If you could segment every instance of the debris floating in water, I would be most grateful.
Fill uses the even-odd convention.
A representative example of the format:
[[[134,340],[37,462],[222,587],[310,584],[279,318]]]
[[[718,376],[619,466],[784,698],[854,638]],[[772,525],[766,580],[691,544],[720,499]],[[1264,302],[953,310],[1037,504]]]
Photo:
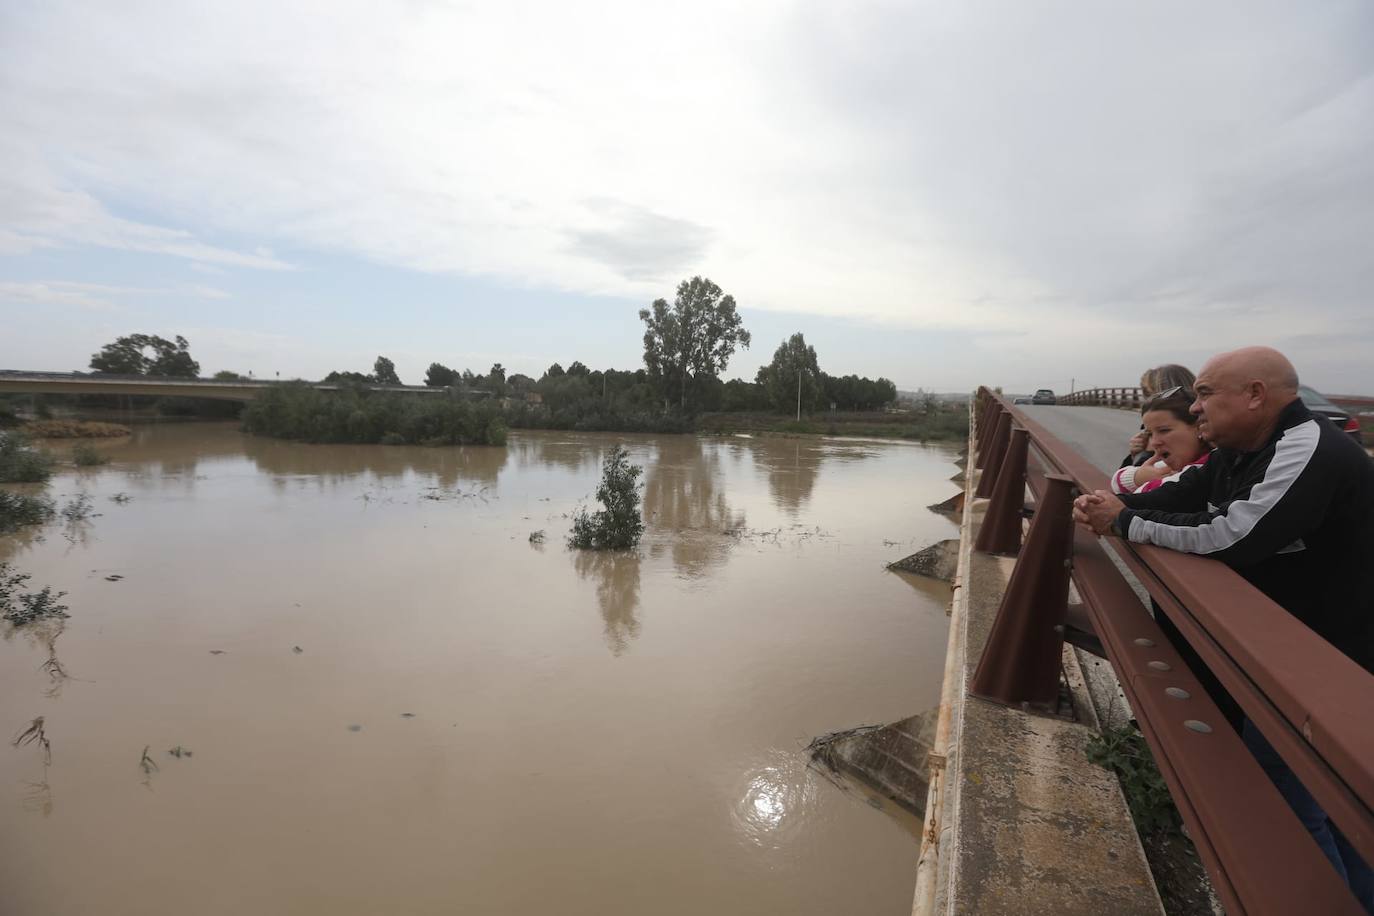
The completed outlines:
[[[297,645],[292,648],[293,653],[297,654],[301,654],[304,652],[303,648]]]

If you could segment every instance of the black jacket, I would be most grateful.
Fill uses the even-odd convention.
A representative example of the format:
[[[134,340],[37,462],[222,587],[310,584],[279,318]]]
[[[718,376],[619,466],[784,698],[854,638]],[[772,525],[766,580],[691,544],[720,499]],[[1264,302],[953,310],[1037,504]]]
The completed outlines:
[[[1178,480],[1147,493],[1120,496],[1125,506],[1116,523],[1130,540],[1218,558],[1370,672],[1374,672],[1374,461],[1326,418],[1311,412],[1297,399],[1282,411],[1274,434],[1261,450],[1250,452],[1219,448],[1204,466],[1186,471]]]

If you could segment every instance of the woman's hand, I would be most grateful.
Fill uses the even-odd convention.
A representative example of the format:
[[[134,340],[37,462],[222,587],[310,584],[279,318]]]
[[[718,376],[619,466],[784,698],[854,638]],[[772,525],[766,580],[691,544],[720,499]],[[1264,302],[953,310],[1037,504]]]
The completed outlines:
[[[1175,471],[1162,461],[1157,462],[1148,462],[1135,470],[1134,483],[1137,490],[1146,483],[1171,475]]]
[[[1135,455],[1145,450],[1147,446],[1149,435],[1146,431],[1142,429],[1135,434],[1130,440],[1129,445],[1129,454]]]

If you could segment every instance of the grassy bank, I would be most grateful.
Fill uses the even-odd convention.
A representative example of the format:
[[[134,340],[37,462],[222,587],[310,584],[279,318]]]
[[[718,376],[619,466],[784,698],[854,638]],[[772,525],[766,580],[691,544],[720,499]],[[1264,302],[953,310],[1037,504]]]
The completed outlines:
[[[897,438],[920,441],[963,441],[968,436],[968,414],[966,408],[960,405],[952,408],[942,408],[926,413],[918,411],[896,413],[878,412],[843,412],[805,417],[799,422],[793,418],[767,413],[709,413],[698,418],[697,431],[705,433],[731,433],[740,432]]]
[[[346,388],[336,392],[323,392],[300,384],[266,390],[243,410],[244,431],[256,434],[315,443],[408,444],[424,445],[505,444],[507,425],[498,406],[490,401],[472,402],[447,394],[421,396],[376,392],[360,388]]]

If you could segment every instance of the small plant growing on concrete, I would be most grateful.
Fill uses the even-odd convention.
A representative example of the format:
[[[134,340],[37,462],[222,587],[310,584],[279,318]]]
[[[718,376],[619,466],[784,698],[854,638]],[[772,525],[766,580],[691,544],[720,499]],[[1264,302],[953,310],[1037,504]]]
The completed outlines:
[[[1091,762],[1115,771],[1118,776],[1137,830],[1143,835],[1159,831],[1171,832],[1179,829],[1180,817],[1164,780],[1142,735],[1129,724],[1105,730],[1101,735],[1090,739],[1085,749],[1087,757]]]
[[[638,544],[644,529],[641,513],[638,481],[644,469],[629,462],[628,453],[622,445],[615,445],[603,461],[603,475],[595,496],[605,508],[590,514],[585,508],[579,508],[574,516],[572,530],[568,540],[569,546],[581,549],[603,550],[632,548]]]

